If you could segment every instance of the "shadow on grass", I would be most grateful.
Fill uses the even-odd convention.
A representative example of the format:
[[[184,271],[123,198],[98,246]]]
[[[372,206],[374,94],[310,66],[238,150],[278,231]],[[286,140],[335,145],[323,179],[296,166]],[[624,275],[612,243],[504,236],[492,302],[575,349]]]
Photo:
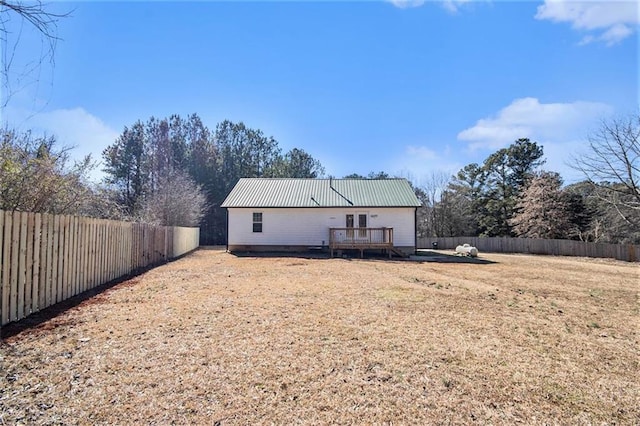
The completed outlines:
[[[417,251],[416,255],[411,256],[412,261],[424,262],[447,263],[462,263],[483,265],[490,264],[496,264],[497,262],[478,257],[462,256],[454,254],[450,254],[428,250],[421,249]]]
[[[246,257],[259,258],[289,258],[312,259],[329,259],[330,257],[327,251],[320,250],[316,251],[293,251],[289,252],[283,251],[231,251],[230,254],[242,258]]]
[[[316,250],[290,251],[231,251],[230,254],[239,257],[268,258],[289,258],[312,259],[322,259],[326,260],[331,259],[330,251],[325,248],[319,248]],[[397,257],[395,254],[390,260],[388,254],[383,253],[379,250],[365,250],[362,259],[360,256],[360,250],[356,249],[341,249],[336,251],[333,259],[354,260],[365,260],[369,259],[393,261],[405,261],[409,259]]]
[[[84,303],[101,303],[101,297],[106,295],[110,289],[119,285],[124,286],[128,286],[135,285],[139,280],[141,275],[152,269],[180,259],[194,252],[195,250],[188,252],[169,260],[166,260],[140,268],[106,283],[95,287],[77,295],[61,301],[37,312],[31,314],[21,320],[4,325],[0,329],[0,341],[18,334],[25,330],[42,328],[49,329],[57,327],[60,323],[55,321],[48,324],[47,323],[61,314]]]
[[[418,250],[416,254],[406,258],[402,258],[394,255],[391,259],[386,254],[373,250],[364,251],[364,255],[361,259],[359,250],[341,250],[341,256],[334,256],[335,259],[352,260],[374,260],[400,262],[425,262],[448,263],[462,263],[483,265],[486,264],[495,264],[496,262],[481,258],[475,258],[426,250]],[[289,258],[312,259],[331,259],[329,252],[325,250],[319,250],[317,251],[294,251],[290,252],[284,251],[237,251],[229,252],[234,256],[242,258]]]
[[[21,320],[7,324],[0,329],[0,341],[16,335],[26,330],[47,329],[45,330],[53,329],[64,324],[55,318],[67,311],[86,303],[100,303],[99,297],[108,294],[108,290],[120,285],[134,285],[139,281],[139,275],[153,268],[144,268],[134,274],[124,276],[57,303],[37,312],[31,314]]]
[[[26,330],[47,329],[53,329],[63,324],[55,318],[67,311],[86,303],[102,303],[103,299],[113,287],[131,286],[135,285],[139,280],[141,275],[148,271],[169,262],[163,262],[142,268],[120,277],[50,306],[40,311],[31,314],[21,320],[4,325],[0,330],[0,341],[16,335]],[[171,260],[174,261],[187,255],[188,253]]]

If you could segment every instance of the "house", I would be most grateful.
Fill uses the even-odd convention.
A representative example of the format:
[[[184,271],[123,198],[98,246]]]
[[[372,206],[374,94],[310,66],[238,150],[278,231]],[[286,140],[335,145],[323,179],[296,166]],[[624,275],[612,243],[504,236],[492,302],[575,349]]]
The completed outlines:
[[[233,251],[265,251],[330,249],[332,256],[335,250],[358,249],[362,255],[365,250],[375,249],[402,255],[415,253],[416,244],[416,212],[420,204],[407,179],[385,179],[379,180],[347,179],[242,178],[234,187],[220,207],[227,208],[228,250]]]

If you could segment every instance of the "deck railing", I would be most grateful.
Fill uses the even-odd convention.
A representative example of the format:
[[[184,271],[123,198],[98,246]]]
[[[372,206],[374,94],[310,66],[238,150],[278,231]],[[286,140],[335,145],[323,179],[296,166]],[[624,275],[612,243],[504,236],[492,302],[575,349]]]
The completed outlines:
[[[393,228],[330,228],[330,233],[329,244],[332,258],[334,249],[359,249],[362,255],[363,249],[389,249],[393,248]]]
[[[339,244],[352,244],[356,245],[379,244],[387,244],[393,241],[393,228],[330,228],[330,241]]]

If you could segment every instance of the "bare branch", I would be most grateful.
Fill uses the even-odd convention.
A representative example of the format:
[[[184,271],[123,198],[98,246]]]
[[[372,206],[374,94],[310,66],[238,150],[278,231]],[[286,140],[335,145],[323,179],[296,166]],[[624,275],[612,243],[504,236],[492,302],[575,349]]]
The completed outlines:
[[[26,2],[20,0],[12,1],[0,0],[0,48],[2,52],[2,61],[3,65],[1,71],[2,77],[3,97],[1,107],[6,106],[11,98],[16,92],[32,84],[40,82],[40,69],[44,61],[48,61],[54,66],[54,52],[58,41],[57,26],[59,20],[69,16],[71,12],[57,13],[48,10],[47,4],[40,1]],[[16,67],[16,55],[25,27],[31,28],[41,35],[42,48],[39,57],[27,62],[13,75],[11,70]],[[12,17],[17,17],[21,22],[11,28]],[[17,89],[13,88],[14,82]],[[31,78],[32,81],[24,81]]]
[[[0,11],[4,13],[6,9],[10,10],[23,18],[47,39],[52,40],[57,40],[57,23],[59,19],[68,17],[70,13],[56,14],[45,9],[46,4],[39,1],[33,3],[27,4],[21,1],[12,2],[8,1],[0,0]],[[2,32],[4,32],[4,20],[3,23]]]
[[[640,208],[640,113],[632,116],[603,121],[599,130],[589,137],[589,152],[579,157],[574,159],[572,167],[581,172],[593,187],[595,196],[609,204],[617,213],[620,218],[633,226],[640,227],[640,219],[638,219]]]

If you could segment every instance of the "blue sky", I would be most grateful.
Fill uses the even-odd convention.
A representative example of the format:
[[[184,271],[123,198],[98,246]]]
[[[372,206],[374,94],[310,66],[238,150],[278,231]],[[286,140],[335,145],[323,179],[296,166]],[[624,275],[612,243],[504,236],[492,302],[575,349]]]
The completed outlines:
[[[566,163],[585,147],[585,138],[607,116],[638,113],[638,2],[426,1],[367,2],[113,2],[51,3],[55,11],[72,11],[72,16],[59,21],[54,66],[46,62],[26,80],[14,81],[25,64],[40,57],[42,47],[38,36],[24,27],[11,69],[13,81],[8,104],[2,109],[2,121],[10,126],[56,134],[63,144],[76,146],[75,155],[91,153],[97,158],[125,127],[140,119],[197,113],[210,128],[225,119],[240,121],[277,139],[284,150],[299,147],[314,155],[333,176],[384,170],[391,174],[408,176],[420,184],[434,172],[454,173],[469,162],[481,162],[489,154],[523,136],[543,144],[548,160],[545,168],[561,172],[567,181],[576,180]],[[14,19],[6,25],[15,39],[19,22]]]

